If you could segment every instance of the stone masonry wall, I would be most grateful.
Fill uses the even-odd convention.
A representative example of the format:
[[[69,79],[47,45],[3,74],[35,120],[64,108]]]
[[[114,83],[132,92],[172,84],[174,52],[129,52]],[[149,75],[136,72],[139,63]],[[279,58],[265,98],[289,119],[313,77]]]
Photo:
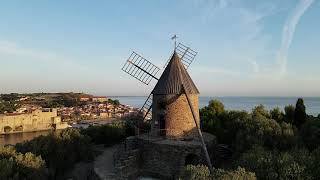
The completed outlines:
[[[197,156],[200,164],[206,164],[204,154],[202,148],[200,144],[196,145],[177,145],[173,142],[173,144],[153,143],[148,143],[144,141],[143,146],[140,150],[141,150],[141,159],[142,163],[140,171],[142,174],[149,175],[163,179],[177,179],[183,172],[185,165],[186,161],[186,157],[191,154]]]
[[[152,134],[155,135],[159,135],[159,118],[161,114],[164,115],[165,122],[166,136],[175,138],[178,137],[182,137],[187,135],[196,136],[197,134],[193,117],[187,100],[186,95],[182,94],[183,95],[154,95],[153,100],[153,111]],[[190,94],[189,97],[195,113],[198,124],[199,126],[200,124],[198,94]],[[161,109],[161,103],[165,102],[165,109]]]
[[[118,178],[116,179],[133,179],[138,176],[139,172],[140,150],[139,152],[139,149],[134,149],[136,150],[129,150],[125,152],[121,152],[123,153],[115,160],[115,168],[116,174]]]
[[[44,112],[41,110],[36,110],[31,113],[18,114],[6,115],[1,115],[0,118],[0,134],[10,133],[23,132],[42,130],[52,129],[52,124],[57,124],[58,126],[57,130],[58,129],[62,129],[67,127],[67,124],[63,124],[61,121],[60,117],[57,116],[57,111],[56,109],[52,109],[52,111]],[[5,132],[5,130],[6,126],[7,128],[11,128],[11,130],[7,132]]]
[[[148,135],[145,134],[138,137],[128,137],[122,147],[114,154],[115,164],[115,168],[117,176],[117,179],[134,179],[138,176],[145,175],[155,177],[162,179],[177,179],[182,175],[186,162],[187,157],[190,155],[197,157],[199,164],[206,164],[206,161],[200,141],[186,141],[158,138],[150,139]],[[216,143],[216,139],[212,134],[203,133],[209,153],[213,150]]]
[[[141,161],[140,156],[140,150],[138,147],[137,139],[133,136],[127,138],[125,142],[121,145],[115,153],[114,156],[114,164],[116,175],[117,176],[115,179],[125,180],[126,179],[135,179],[135,177],[137,177],[139,173],[139,169]]]

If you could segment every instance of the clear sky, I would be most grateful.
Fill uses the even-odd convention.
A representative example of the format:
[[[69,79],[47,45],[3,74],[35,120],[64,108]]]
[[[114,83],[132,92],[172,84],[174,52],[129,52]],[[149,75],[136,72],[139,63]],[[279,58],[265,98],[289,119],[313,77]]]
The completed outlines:
[[[188,70],[195,83],[198,87],[202,95],[221,96],[320,96],[320,0],[175,0],[161,0],[156,1],[144,0],[133,1],[81,0],[73,1],[49,0],[14,0],[6,1],[2,0],[0,4],[0,93],[19,92],[84,92],[99,95],[147,95],[153,87],[155,82],[147,86],[119,70],[133,49],[150,61],[162,68],[172,52],[173,48],[172,35],[177,34],[180,41],[199,52],[194,62]]]

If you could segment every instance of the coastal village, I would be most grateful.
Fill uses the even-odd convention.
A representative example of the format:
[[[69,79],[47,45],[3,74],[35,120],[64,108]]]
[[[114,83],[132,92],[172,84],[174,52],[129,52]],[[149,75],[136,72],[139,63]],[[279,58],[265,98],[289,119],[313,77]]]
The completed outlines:
[[[58,108],[58,115],[61,116],[64,121],[73,121],[75,117],[79,117],[78,120],[91,120],[98,119],[102,120],[115,119],[119,119],[138,113],[139,109],[128,105],[125,105],[121,104],[117,101],[115,102],[108,98],[104,96],[94,96],[92,97],[88,96],[84,96],[79,98],[80,102],[84,102],[84,105],[83,105],[79,107],[64,107]]]
[[[69,127],[73,127],[77,128],[82,127],[87,127],[90,125],[94,125],[110,123],[121,121],[121,119],[139,112],[139,109],[126,105],[120,104],[118,100],[113,100],[104,96],[94,96],[85,94],[67,93],[62,94],[24,95],[17,95],[19,94],[12,95],[11,99],[1,98],[0,103],[6,103],[10,102],[16,106],[19,106],[14,111],[6,110],[0,113],[0,134],[4,134],[24,132],[37,131],[55,129],[64,129]],[[68,100],[72,99],[72,101]]]

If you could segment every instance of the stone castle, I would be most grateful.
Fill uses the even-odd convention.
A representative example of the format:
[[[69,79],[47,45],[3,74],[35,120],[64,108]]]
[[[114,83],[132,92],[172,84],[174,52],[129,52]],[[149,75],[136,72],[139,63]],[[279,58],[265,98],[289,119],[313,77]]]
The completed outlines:
[[[57,110],[55,109],[38,109],[28,113],[16,113],[4,114],[0,114],[0,134],[6,134],[24,132],[39,131],[43,130],[58,129],[63,129],[68,127],[68,123],[61,122],[61,118],[57,115]]]

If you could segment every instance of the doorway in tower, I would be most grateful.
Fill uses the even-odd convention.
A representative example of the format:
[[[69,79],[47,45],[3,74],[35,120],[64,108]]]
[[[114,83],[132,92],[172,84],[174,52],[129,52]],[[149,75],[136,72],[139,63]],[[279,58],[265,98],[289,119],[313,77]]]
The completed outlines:
[[[188,154],[185,158],[185,166],[188,165],[198,165],[199,163],[199,157],[197,155],[193,154]]]
[[[160,132],[160,136],[165,136],[166,135],[165,124],[165,117],[162,113],[159,118]]]
[[[164,102],[160,102],[162,103],[159,103],[159,107],[160,111],[159,120],[160,132],[160,136],[165,136],[166,134],[166,128],[165,119],[165,115],[166,107]]]

